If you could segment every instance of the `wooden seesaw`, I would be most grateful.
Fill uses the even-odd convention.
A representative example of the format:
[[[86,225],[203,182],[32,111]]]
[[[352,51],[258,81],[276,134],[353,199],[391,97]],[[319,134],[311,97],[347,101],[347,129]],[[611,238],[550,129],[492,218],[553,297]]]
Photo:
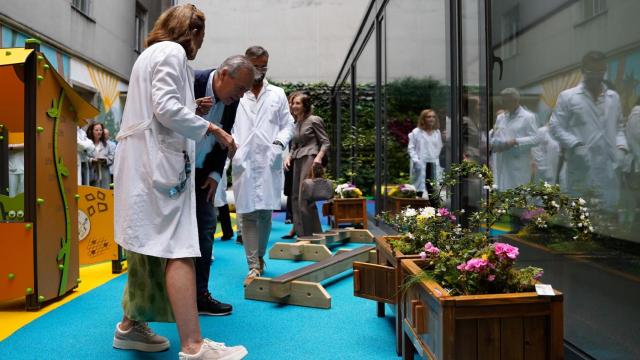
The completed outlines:
[[[315,263],[274,278],[257,277],[245,287],[245,298],[249,299],[312,307],[331,308],[331,297],[320,282],[330,277],[352,268],[353,261],[375,262],[375,246],[362,246],[355,249],[344,251]]]
[[[329,247],[348,243],[373,243],[374,239],[373,235],[367,230],[363,229],[342,229],[338,230],[331,230],[321,233],[317,233],[310,236],[304,236],[298,237],[295,243],[276,242],[269,251],[269,258],[274,259],[281,259],[309,261],[320,261],[332,257],[333,255]]]

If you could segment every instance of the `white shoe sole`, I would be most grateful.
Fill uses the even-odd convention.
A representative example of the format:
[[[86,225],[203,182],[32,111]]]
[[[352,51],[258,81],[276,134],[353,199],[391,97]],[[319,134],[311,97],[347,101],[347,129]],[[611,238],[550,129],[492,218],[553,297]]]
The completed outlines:
[[[135,350],[143,352],[161,352],[169,349],[170,345],[168,341],[166,343],[152,344],[138,342],[134,342],[129,340],[125,340],[114,338],[113,345],[114,348],[125,350]]]
[[[232,353],[218,359],[219,360],[240,360],[247,356],[248,354],[248,350],[247,352],[246,348],[242,347],[239,351]]]

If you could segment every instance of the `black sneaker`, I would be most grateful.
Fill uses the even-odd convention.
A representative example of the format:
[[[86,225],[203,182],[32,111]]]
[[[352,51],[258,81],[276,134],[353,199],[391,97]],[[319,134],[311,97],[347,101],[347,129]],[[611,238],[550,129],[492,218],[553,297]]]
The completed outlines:
[[[223,234],[223,236],[219,239],[222,241],[227,241],[232,239],[234,235],[233,233],[229,234]]]
[[[242,235],[237,235],[236,239],[236,243],[239,244],[243,244],[243,242]]]
[[[218,316],[222,316],[231,314],[232,310],[232,305],[221,302],[213,298],[209,292],[206,293],[198,297],[197,301],[198,313],[202,315]]]

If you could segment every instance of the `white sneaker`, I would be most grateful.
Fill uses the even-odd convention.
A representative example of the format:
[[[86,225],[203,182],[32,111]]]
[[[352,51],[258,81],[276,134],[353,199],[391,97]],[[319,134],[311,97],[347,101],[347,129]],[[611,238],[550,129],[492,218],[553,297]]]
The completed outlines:
[[[181,352],[179,352],[179,360],[239,360],[244,358],[249,353],[244,346],[240,346],[226,347],[224,343],[220,343],[207,339],[203,339],[203,343],[199,352],[192,355]]]

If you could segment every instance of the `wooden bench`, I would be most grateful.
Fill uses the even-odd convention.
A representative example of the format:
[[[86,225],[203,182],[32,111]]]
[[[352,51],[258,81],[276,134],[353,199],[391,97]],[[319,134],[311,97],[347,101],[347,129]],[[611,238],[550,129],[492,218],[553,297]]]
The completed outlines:
[[[245,287],[245,298],[249,299],[320,308],[331,308],[331,296],[319,282],[345,271],[351,269],[354,261],[361,261],[368,262],[375,261],[375,246],[362,246],[355,249],[342,252],[334,256],[274,278],[268,278],[258,277]]]

